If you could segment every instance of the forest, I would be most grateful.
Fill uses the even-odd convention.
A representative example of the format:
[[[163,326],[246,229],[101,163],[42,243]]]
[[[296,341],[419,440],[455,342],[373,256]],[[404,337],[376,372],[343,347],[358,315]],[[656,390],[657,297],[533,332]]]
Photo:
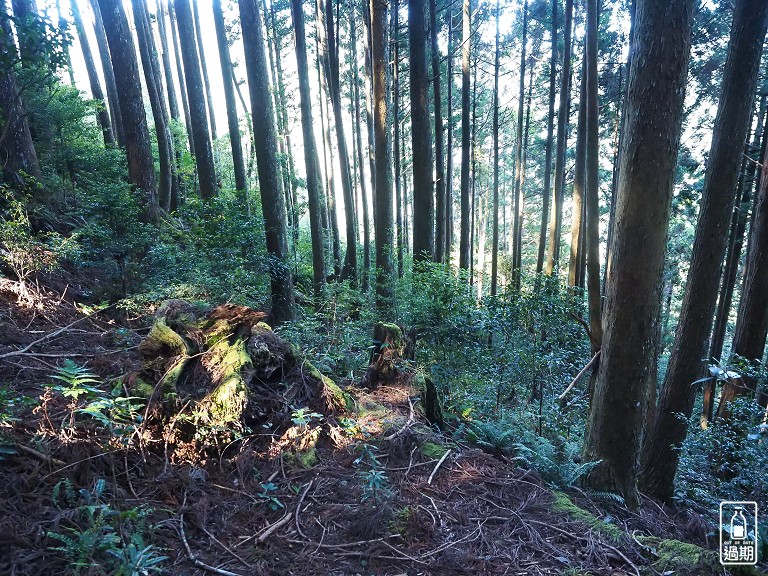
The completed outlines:
[[[768,1],[754,0],[0,0],[0,575],[144,576],[149,575],[704,575],[768,575],[768,49]]]

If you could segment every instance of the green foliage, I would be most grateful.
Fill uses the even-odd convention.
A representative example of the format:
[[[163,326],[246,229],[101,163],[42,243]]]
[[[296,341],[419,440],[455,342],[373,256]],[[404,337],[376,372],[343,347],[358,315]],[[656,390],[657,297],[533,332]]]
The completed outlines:
[[[147,521],[150,510],[145,508],[132,508],[122,511],[114,509],[106,500],[107,482],[102,479],[97,480],[91,490],[83,489],[76,491],[71,480],[65,478],[54,486],[52,497],[53,504],[67,514],[74,526],[68,526],[57,532],[48,532],[46,536],[59,545],[52,545],[48,549],[61,553],[68,562],[68,574],[78,575],[83,574],[126,576],[144,576],[162,571],[162,563],[168,558],[159,553],[156,547],[145,540],[151,533],[152,528]]]
[[[322,414],[315,412],[310,412],[308,408],[300,408],[292,411],[292,422],[297,426],[304,428],[314,421],[320,420],[323,418]]]
[[[763,422],[764,410],[750,398],[738,398],[730,404],[731,414],[727,421],[717,418],[705,429],[700,428],[697,415],[689,423],[689,434],[681,449],[676,486],[676,499],[685,505],[710,512],[717,509],[721,500],[738,500],[757,501],[759,509],[768,509],[768,494],[765,489],[765,472],[768,468],[768,427]]]
[[[261,491],[256,494],[256,496],[271,508],[273,512],[286,507],[277,497],[274,493],[278,488],[274,483],[270,482],[260,483]]]

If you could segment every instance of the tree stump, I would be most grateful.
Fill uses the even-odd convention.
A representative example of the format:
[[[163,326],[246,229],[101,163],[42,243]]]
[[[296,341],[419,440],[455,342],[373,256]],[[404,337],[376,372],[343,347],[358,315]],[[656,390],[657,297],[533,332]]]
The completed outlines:
[[[435,385],[431,378],[420,373],[414,378],[414,382],[421,394],[422,403],[425,417],[430,425],[443,429],[444,425],[444,420],[443,413],[438,393]]]
[[[371,352],[368,369],[362,381],[362,385],[367,388],[373,390],[383,383],[394,383],[401,373],[399,365],[403,358],[406,346],[406,342],[402,329],[396,324],[379,322],[374,325],[373,338],[373,346]]]

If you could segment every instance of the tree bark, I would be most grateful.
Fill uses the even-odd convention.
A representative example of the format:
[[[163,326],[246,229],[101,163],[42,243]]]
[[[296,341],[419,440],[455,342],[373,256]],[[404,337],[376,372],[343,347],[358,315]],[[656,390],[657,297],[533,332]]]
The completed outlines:
[[[493,115],[493,216],[491,279],[490,296],[496,296],[497,292],[498,258],[499,244],[499,79],[500,47],[499,43],[500,31],[499,25],[500,9],[500,0],[496,0],[495,17],[495,45],[494,68]]]
[[[471,138],[470,127],[470,47],[471,41],[470,4],[471,0],[463,0],[462,39],[462,88],[461,92],[462,122],[461,126],[462,132],[462,144],[460,178],[461,212],[460,233],[459,267],[464,270],[468,270],[470,266],[471,250],[470,223],[470,142]]]
[[[131,35],[127,17],[121,2],[110,0],[99,0],[102,17],[116,83],[124,131],[129,179],[134,186],[142,210],[141,217],[142,222],[155,222],[159,219],[158,200],[150,138],[143,101],[137,56]]]
[[[184,112],[188,144],[190,152],[194,157],[195,152],[190,110],[189,103],[187,98],[186,83],[182,60],[182,56],[178,39],[178,25],[176,18],[175,9],[172,2],[169,0],[167,7],[169,12],[171,33],[174,49],[177,74],[179,81],[182,104]]]
[[[279,184],[276,129],[269,91],[267,64],[264,48],[264,32],[256,0],[239,0],[248,83],[252,110],[262,110],[261,114],[253,116],[254,128],[254,147],[256,151],[260,191],[266,238],[267,251],[273,259],[270,266],[272,301],[272,316],[277,323],[294,319],[295,314],[293,299],[293,284],[291,270],[288,260],[287,224],[284,200]]]
[[[74,22],[85,64],[92,96],[95,101],[100,104],[97,115],[97,119],[102,131],[104,142],[107,147],[114,146],[115,140],[112,131],[110,116],[105,100],[89,41],[86,34],[81,14],[76,0],[70,0],[70,4]]]
[[[599,20],[596,0],[588,0],[587,5],[586,56],[587,61],[586,72],[586,183],[585,193],[586,213],[586,234],[587,280],[590,338],[593,356],[599,351],[602,343],[601,296],[599,218],[599,122],[598,99],[598,48]],[[559,254],[559,230],[554,239],[558,246],[555,250],[555,255]],[[555,266],[559,258],[554,258]]]
[[[323,237],[321,209],[322,189],[322,177],[321,177],[313,124],[306,41],[305,24],[305,17],[301,0],[292,0],[291,9],[294,32],[299,88],[301,118],[307,181],[307,187],[312,248],[314,291],[316,302],[320,302],[326,275],[325,268],[325,248]]]
[[[157,4],[158,10],[157,14],[158,28],[161,45],[163,69],[167,90],[168,101],[171,119],[178,121],[180,116],[171,66],[165,15],[167,8],[165,4],[165,0],[160,0]]]
[[[158,188],[158,199],[160,207],[167,212],[171,210],[171,192],[175,179],[177,187],[175,157],[160,74],[159,63],[150,26],[148,12],[145,0],[132,0],[133,11],[141,60],[155,126],[157,140],[160,169],[160,178]]]
[[[540,274],[543,270],[545,257],[551,188],[551,171],[554,125],[554,108],[556,85],[557,37],[557,8],[558,0],[551,0],[551,30],[550,34],[551,46],[551,52],[549,76],[549,90],[547,124],[547,136],[545,146],[544,184],[542,203],[541,221],[539,239],[536,269],[536,273]],[[557,220],[557,207],[561,208],[557,201],[558,190],[556,185],[552,206],[553,207],[554,219]],[[558,144],[561,137],[560,116],[558,112]],[[561,105],[564,101],[565,91],[561,89],[560,99]],[[567,79],[567,75],[564,67],[562,77]],[[565,46],[568,47],[568,39],[565,39]],[[559,253],[559,245],[555,249]],[[548,270],[550,276],[552,271]]]
[[[436,176],[435,187],[436,222],[434,235],[435,241],[434,261],[440,263],[445,261],[446,227],[446,185],[445,164],[443,147],[444,133],[442,110],[440,56],[437,39],[438,35],[436,0],[429,0],[430,21],[431,57],[431,68],[432,72],[435,133],[435,172]]]
[[[523,141],[525,90],[526,53],[527,33],[527,22],[528,2],[525,0],[522,17],[522,42],[519,77],[519,95],[517,117],[516,152],[515,167],[514,206],[512,273],[513,285],[519,290],[521,277],[521,271],[520,267],[521,259],[519,252],[521,250],[523,203],[522,193],[523,167]]]
[[[210,85],[204,49],[203,36],[201,30],[198,4],[198,0],[191,0],[194,25],[194,36],[196,40],[200,69],[202,73],[203,84],[205,89],[205,100],[207,104],[207,108],[211,139],[215,141],[217,134],[214,109],[213,105]],[[185,43],[182,39],[182,47]]]
[[[404,261],[406,238],[404,231],[404,212],[407,217],[403,199],[404,180],[402,166],[402,159],[405,155],[401,153],[401,126],[400,103],[400,45],[399,22],[399,0],[392,0],[392,6],[390,18],[390,39],[392,46],[392,75],[393,127],[394,181],[395,197],[397,255],[397,264],[398,276],[402,278],[405,266]]]
[[[8,70],[0,72],[0,160],[5,181],[14,186],[26,186],[24,173],[39,180],[42,176],[37,155],[32,138],[26,112],[13,69],[9,67]],[[4,2],[0,5],[0,58],[6,61],[17,61],[18,57],[6,6]]]
[[[447,89],[447,130],[445,186],[445,263],[451,265],[453,241],[453,63],[454,59],[453,52],[453,4],[447,4],[446,9],[446,18],[448,30],[447,67],[447,75],[446,79]]]
[[[646,417],[647,397],[653,382],[662,280],[676,159],[679,146],[695,0],[678,0],[662,3],[652,0],[638,0],[636,8],[637,30],[633,43],[633,65],[629,78],[626,136],[616,208],[616,226],[612,250],[613,266],[608,281],[603,324],[605,328],[600,365],[587,425],[584,454],[586,461],[602,461],[588,476],[587,483],[594,489],[619,492],[631,508],[637,505],[637,458]],[[596,0],[589,0],[595,14]]]
[[[435,207],[432,175],[433,171],[432,144],[428,98],[429,83],[427,76],[426,45],[426,23],[425,0],[408,0],[409,69],[411,116],[412,162],[420,168],[413,173],[413,252],[415,261],[433,260],[435,242],[434,233]]]
[[[581,71],[579,105],[577,124],[577,132],[575,152],[575,158],[574,179],[572,197],[572,217],[570,255],[568,285],[573,288],[581,287],[583,284],[581,280],[584,276],[582,252],[582,248],[584,233],[584,192],[586,181],[586,57],[584,57]]]
[[[733,208],[742,150],[747,137],[762,48],[768,25],[768,3],[754,4],[748,0],[738,0],[735,4],[728,53],[705,179],[689,271],[678,325],[655,421],[644,445],[641,463],[640,488],[651,496],[667,501],[673,496],[673,484],[679,460],[679,446],[687,436],[687,420],[692,414],[696,391],[692,383],[701,376],[716,305],[721,267],[726,249],[728,225]],[[758,296],[757,309],[749,311],[749,318],[762,315],[759,306],[763,306],[762,316],[767,319],[768,298]],[[765,341],[765,331],[763,327],[762,345],[749,350],[751,359],[761,360]],[[768,282],[757,289],[765,295]]]
[[[192,137],[201,197],[206,200],[215,197],[217,190],[217,183],[212,151],[211,141],[206,116],[206,103],[200,71],[199,55],[196,44],[192,11],[188,0],[174,0],[176,15],[181,43],[187,96],[190,110],[190,122],[192,130]]]
[[[93,12],[95,21],[94,26],[96,39],[106,87],[113,133],[117,141],[118,147],[125,148],[125,137],[122,116],[120,108],[116,82],[109,49],[100,8],[97,0],[90,0],[90,4]]]
[[[393,305],[393,269],[391,255],[393,239],[393,215],[391,161],[391,152],[389,136],[389,109],[387,95],[387,65],[388,61],[387,14],[387,0],[371,0],[371,42],[374,126],[376,177],[374,209],[375,215],[375,240],[377,275],[376,292],[376,302],[378,310],[383,313],[391,312]]]
[[[243,154],[236,99],[233,82],[233,71],[226,32],[226,26],[220,0],[213,0],[212,5],[223,84],[227,114],[230,144],[232,154],[236,189],[240,194],[244,205],[247,201],[247,186],[245,162]],[[303,43],[304,51],[306,58],[306,42]]]

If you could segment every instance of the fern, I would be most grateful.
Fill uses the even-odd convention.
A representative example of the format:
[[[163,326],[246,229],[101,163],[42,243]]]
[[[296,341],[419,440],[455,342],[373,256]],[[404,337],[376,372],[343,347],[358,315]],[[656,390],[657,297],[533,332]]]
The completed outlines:
[[[98,377],[83,366],[79,366],[68,358],[50,377],[62,382],[67,386],[59,385],[52,386],[53,389],[59,391],[63,396],[71,398],[76,401],[82,395],[91,396],[101,394],[99,389],[88,384],[101,384],[102,382]]]

